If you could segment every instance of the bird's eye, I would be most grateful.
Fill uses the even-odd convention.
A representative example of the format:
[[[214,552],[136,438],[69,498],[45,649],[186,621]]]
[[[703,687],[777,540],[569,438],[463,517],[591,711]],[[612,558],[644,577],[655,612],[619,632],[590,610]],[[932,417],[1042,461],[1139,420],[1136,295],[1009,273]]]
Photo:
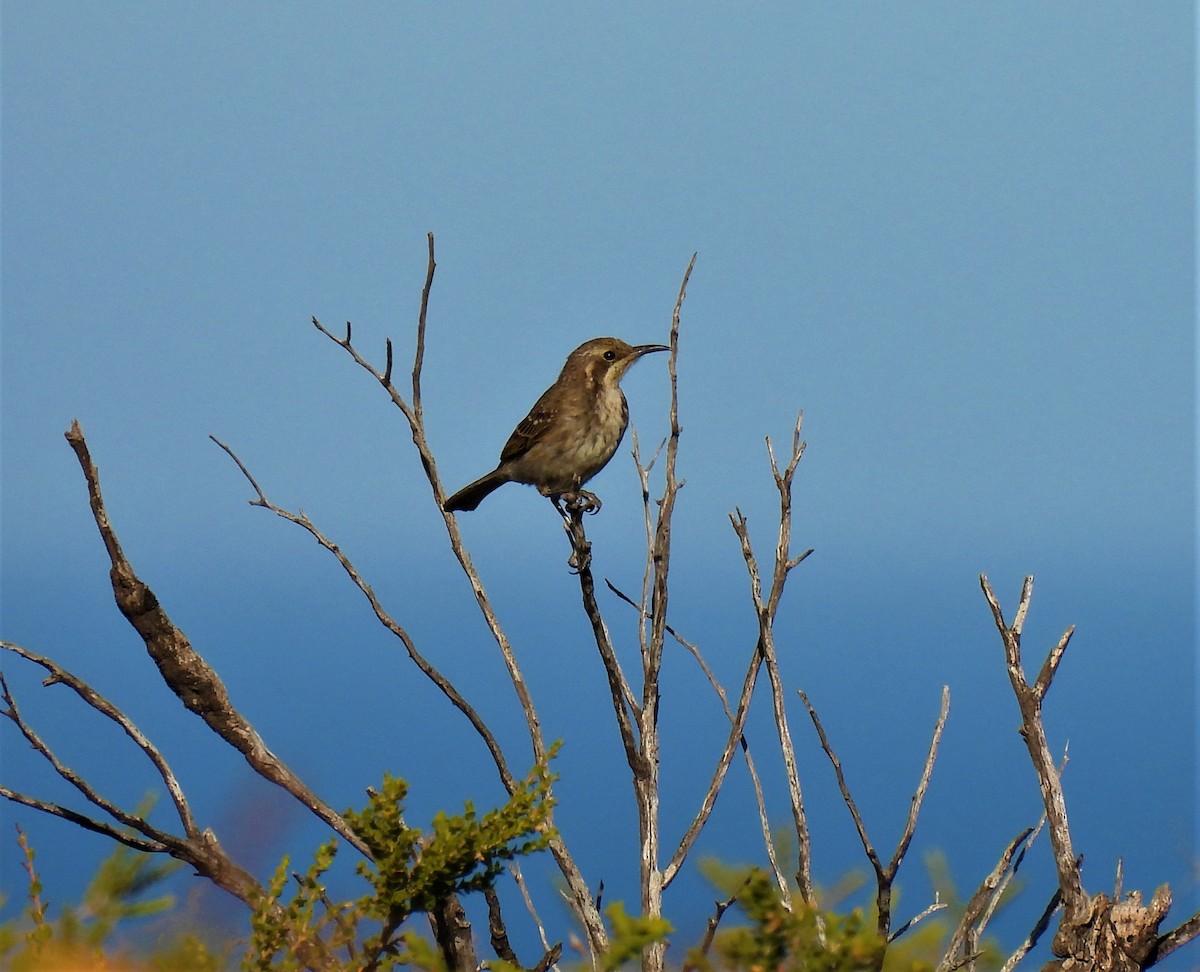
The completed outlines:
[[[608,361],[612,361],[616,359],[616,352],[610,349],[604,352],[603,356],[604,360]]]

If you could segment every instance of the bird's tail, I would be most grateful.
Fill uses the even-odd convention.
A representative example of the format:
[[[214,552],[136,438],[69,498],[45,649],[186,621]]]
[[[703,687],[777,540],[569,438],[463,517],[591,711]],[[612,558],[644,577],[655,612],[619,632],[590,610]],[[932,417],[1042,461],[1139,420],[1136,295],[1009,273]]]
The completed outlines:
[[[509,476],[500,469],[496,469],[461,489],[445,501],[442,508],[447,512],[470,511],[475,510],[483,499],[493,491],[510,480]]]

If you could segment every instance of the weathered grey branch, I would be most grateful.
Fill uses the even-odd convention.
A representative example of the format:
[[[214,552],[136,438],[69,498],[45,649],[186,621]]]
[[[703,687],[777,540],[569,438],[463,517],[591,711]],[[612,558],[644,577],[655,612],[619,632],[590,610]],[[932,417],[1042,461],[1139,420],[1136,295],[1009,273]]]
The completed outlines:
[[[791,904],[791,890],[779,864],[772,837],[760,779],[745,735],[730,736],[700,808],[687,829],[669,863],[664,869],[664,889],[673,881],[712,811],[734,748],[740,746],[751,780],[766,852],[771,868],[784,903],[790,910]],[[736,715],[731,709],[726,692],[717,679],[698,648],[668,624],[664,629],[692,655],[716,693],[731,726],[739,729],[743,726],[748,709],[750,693],[744,692]],[[638,605],[607,579],[606,584],[617,597],[636,609]],[[761,657],[756,649],[753,670],[757,671],[761,664]]]
[[[260,883],[228,856],[211,830],[200,830],[195,824],[184,794],[164,758],[127,716],[87,684],[52,661],[12,643],[2,642],[3,647],[45,668],[50,674],[44,684],[64,683],[73,689],[87,704],[119,724],[152,761],[165,780],[187,832],[185,836],[174,835],[101,797],[89,782],[65,765],[26,721],[17,706],[4,677],[0,674],[0,692],[7,707],[3,715],[12,720],[32,747],[49,762],[59,776],[76,788],[87,800],[111,816],[118,824],[102,821],[53,802],[36,798],[0,785],[0,797],[53,816],[112,839],[132,849],[148,853],[164,853],[193,867],[196,872],[254,909],[265,892]],[[293,941],[296,953],[308,968],[319,970],[331,969],[331,956],[321,942]],[[283,909],[276,905],[271,909],[281,918]]]
[[[160,842],[134,837],[128,832],[106,822],[97,820],[55,803],[38,799],[0,785],[0,795],[13,802],[65,820],[87,830],[113,839],[133,849],[149,853],[167,853],[168,847]]]
[[[515,783],[499,744],[478,713],[446,677],[418,651],[411,636],[386,610],[371,587],[363,578],[353,563],[337,544],[325,537],[306,514],[287,510],[270,501],[242,461],[229,446],[210,435],[213,442],[229,455],[256,492],[256,498],[249,501],[251,505],[263,508],[307,531],[320,545],[334,556],[354,584],[364,594],[379,622],[401,641],[409,657],[419,669],[468,720],[483,740],[496,764],[505,787],[511,791]]]
[[[1002,640],[1009,678],[1021,715],[1021,733],[1036,773],[1043,799],[1058,876],[1063,912],[1051,949],[1058,959],[1047,967],[1056,971],[1090,967],[1108,972],[1139,972],[1156,962],[1161,951],[1159,928],[1171,905],[1171,893],[1167,884],[1160,885],[1146,903],[1138,890],[1117,901],[1102,893],[1091,895],[1083,888],[1079,861],[1073,849],[1061,779],[1050,752],[1042,717],[1042,704],[1075,629],[1071,626],[1049,651],[1032,686],[1026,681],[1021,654],[1021,637],[1032,594],[1033,576],[1026,576],[1013,623],[1009,626],[985,574],[979,580]]]
[[[478,607],[499,650],[524,717],[534,760],[545,761],[547,750],[538,715],[512,646],[498,619],[479,574],[466,548],[455,516],[442,510],[446,496],[424,426],[421,399],[421,376],[424,358],[426,321],[436,265],[433,233],[428,239],[428,260],[417,325],[417,337],[412,376],[412,404],[406,401],[392,381],[393,354],[390,338],[386,343],[386,367],[381,373],[352,344],[349,323],[344,338],[338,337],[313,318],[314,327],[346,352],[357,365],[378,381],[393,403],[404,416],[438,509],[442,515],[452,551],[469,582]],[[571,906],[584,926],[593,958],[607,949],[607,933],[588,886],[562,838],[556,833],[548,846],[569,888]],[[508,790],[515,782],[503,762],[497,762],[497,771]]]
[[[895,937],[890,933],[892,888],[899,868],[907,852],[914,834],[919,813],[930,781],[940,742],[949,713],[949,686],[943,686],[939,713],[918,785],[910,802],[910,808],[904,829],[895,851],[886,868],[882,863],[869,838],[863,821],[847,784],[840,761],[833,750],[814,707],[803,690],[798,693],[810,716],[823,748],[833,767],[843,799],[851,814],[865,852],[876,874],[877,931],[881,938],[890,941]],[[905,926],[905,930],[922,917],[923,913]]]
[[[595,582],[591,567],[591,545],[586,536],[582,508],[575,506],[568,510],[564,524],[572,549],[571,562],[579,579],[583,608],[592,628],[594,640],[601,658],[610,689],[611,700],[625,756],[635,780],[640,779],[644,771],[641,741],[638,736],[639,716],[632,690],[618,659],[607,627],[595,596]]]
[[[1178,949],[1200,936],[1200,910],[1174,930],[1160,937],[1157,941],[1144,967],[1149,968],[1161,961]]]
[[[729,517],[740,543],[750,580],[751,595],[759,627],[758,647],[770,681],[775,718],[788,786],[789,797],[797,838],[797,881],[803,900],[812,907],[818,906],[811,876],[811,843],[794,749],[787,720],[783,689],[774,640],[774,619],[788,576],[792,570],[812,553],[811,549],[795,557],[790,554],[792,508],[792,483],[796,469],[805,449],[801,436],[803,415],[801,411],[793,428],[792,453],[788,464],[781,472],[769,438],[766,444],[780,500],[780,522],[769,593],[764,599],[758,564],[752,548],[746,519],[738,509]]]
[[[1018,834],[1005,849],[996,865],[968,901],[956,930],[951,936],[936,972],[951,972],[972,960],[979,937],[978,920],[1011,864],[1018,849],[1034,832],[1034,828],[1030,827]]]
[[[223,740],[240,752],[255,772],[284,789],[363,854],[369,854],[365,844],[356,836],[341,816],[313,793],[266,745],[245,717],[232,705],[222,680],[193,647],[181,630],[174,625],[148,585],[138,577],[123,552],[108,517],[101,494],[98,471],[91,458],[80,424],[75,420],[65,436],[76,455],[86,479],[93,515],[110,559],[113,592],[119,610],[143,640],[149,654],[169,688]]]
[[[163,780],[186,834],[193,838],[200,832],[177,778],[161,753],[126,715],[107,699],[86,683],[50,659],[11,642],[0,641],[0,646],[40,666],[49,673],[43,685],[63,684],[70,688],[88,705],[117,724],[149,759]],[[10,711],[6,713],[29,739],[32,731],[21,719],[1,673],[0,684]],[[81,780],[70,780],[94,803],[128,826],[133,826],[129,821],[121,819],[110,804],[102,803],[88,794]],[[58,767],[52,755],[39,741],[34,746]]]
[[[895,941],[925,919],[938,912],[947,908],[947,903],[941,901],[935,893],[935,901],[888,935],[886,940],[889,944]]]
[[[714,901],[714,913],[707,921],[705,931],[698,950],[700,956],[707,956],[715,939],[715,935],[722,919],[727,910],[732,906],[753,876],[749,874],[736,891],[726,899]],[[681,972],[694,972],[700,967],[698,963],[686,961],[681,968]]]
[[[1048,927],[1050,921],[1054,914],[1061,906],[1061,891],[1056,888],[1048,903],[1029,934],[1019,947],[1012,953],[1001,968],[1001,972],[1011,972],[1037,944]]]

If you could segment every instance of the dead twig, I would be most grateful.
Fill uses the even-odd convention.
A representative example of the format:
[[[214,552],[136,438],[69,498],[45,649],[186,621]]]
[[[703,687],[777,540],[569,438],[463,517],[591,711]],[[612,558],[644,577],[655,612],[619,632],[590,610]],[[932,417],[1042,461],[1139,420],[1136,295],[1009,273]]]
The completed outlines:
[[[752,547],[746,519],[739,509],[730,515],[731,524],[739,540],[749,576],[751,596],[759,626],[758,649],[770,681],[775,721],[785,768],[790,803],[797,836],[797,880],[803,900],[812,908],[817,906],[811,875],[811,841],[807,823],[794,747],[787,720],[782,682],[774,640],[774,619],[789,573],[812,553],[811,549],[793,557],[790,551],[792,520],[792,486],[795,472],[806,448],[801,436],[803,415],[801,411],[793,428],[791,458],[781,471],[769,438],[766,443],[773,476],[779,493],[780,521],[770,587],[764,598],[758,563]]]
[[[720,700],[727,719],[740,734],[730,736],[698,812],[687,829],[669,863],[664,869],[664,887],[668,886],[678,874],[680,868],[714,807],[716,798],[725,777],[725,770],[736,746],[740,746],[751,780],[767,857],[785,906],[791,908],[791,890],[779,864],[772,837],[761,782],[747,740],[740,730],[744,723],[749,701],[749,693],[745,693],[736,714],[730,707],[727,695],[698,648],[668,624],[665,629],[696,661]],[[619,598],[637,610],[638,605],[607,579],[605,584]],[[758,669],[761,659],[756,651],[754,669]]]
[[[934,902],[888,935],[887,940],[889,944],[895,941],[919,923],[937,912],[948,908],[947,903],[940,901],[936,893]]]
[[[727,910],[736,902],[738,897],[749,883],[753,874],[746,877],[736,891],[724,900],[718,900],[714,902],[715,909],[713,914],[707,921],[704,935],[698,949],[698,955],[707,956],[710,950],[720,923]],[[695,972],[700,967],[699,963],[687,960],[681,968],[681,972]]]
[[[1018,834],[1007,846],[993,869],[968,901],[958,926],[952,934],[936,972],[950,972],[973,960],[980,934],[976,923],[1010,866],[1017,851],[1036,831],[1031,826]]]
[[[949,686],[943,686],[939,713],[918,785],[910,802],[910,808],[902,835],[888,864],[884,867],[870,840],[860,813],[848,787],[840,761],[834,752],[814,707],[803,690],[798,693],[810,716],[823,748],[833,767],[843,799],[850,812],[865,852],[876,874],[877,931],[883,939],[890,941],[891,907],[892,885],[913,838],[919,813],[930,781],[940,742],[949,713]],[[904,931],[919,918],[906,925]]]
[[[161,753],[127,716],[111,702],[86,683],[50,659],[9,641],[0,641],[0,646],[41,667],[49,673],[43,684],[47,686],[61,684],[70,688],[88,705],[118,725],[148,758],[162,778],[186,834],[195,838],[200,832],[178,779]],[[22,720],[2,674],[0,682],[9,711],[2,713],[12,719],[35,747],[58,768],[57,762],[40,740],[34,741],[32,731]],[[107,803],[101,802],[93,796],[80,778],[68,779],[93,803],[120,820]]]
[[[230,447],[214,436],[210,436],[211,440],[230,457],[256,492],[256,497],[249,501],[251,505],[266,509],[277,516],[302,528],[336,558],[351,581],[363,593],[380,623],[399,639],[409,657],[419,669],[468,720],[483,740],[499,771],[502,782],[510,792],[516,784],[498,742],[477,712],[446,677],[419,652],[411,636],[386,610],[371,587],[364,579],[353,563],[337,544],[327,538],[303,512],[293,512],[278,506],[269,499],[241,460]]]
[[[192,646],[181,630],[175,626],[149,587],[136,575],[113,530],[101,494],[98,469],[93,463],[80,424],[75,420],[65,436],[76,455],[86,479],[93,516],[112,564],[110,574],[114,596],[119,610],[144,641],[147,651],[168,687],[223,740],[240,752],[255,772],[284,789],[364,855],[369,856],[367,847],[340,815],[320,799],[266,745],[247,719],[232,704],[222,680]]]
[[[421,379],[425,350],[427,317],[436,265],[433,233],[429,233],[427,267],[420,303],[412,376],[412,403],[408,403],[393,383],[393,351],[390,339],[386,341],[386,362],[384,371],[377,370],[352,344],[352,331],[348,323],[344,339],[335,335],[314,317],[312,323],[316,329],[344,350],[358,366],[378,381],[394,405],[404,416],[438,509],[441,513],[452,551],[469,582],[478,607],[499,650],[524,717],[534,760],[545,761],[547,750],[539,717],[511,643],[501,625],[476,567],[466,548],[455,515],[442,510],[446,495],[424,427],[421,394]],[[557,833],[550,841],[549,848],[569,888],[571,906],[584,926],[592,955],[597,956],[607,949],[608,939],[602,918],[593,905],[590,889],[561,837]],[[510,792],[515,781],[504,759],[497,760],[498,749],[489,748],[502,782]]]
[[[1022,736],[1037,777],[1045,810],[1057,873],[1063,913],[1051,947],[1064,964],[1106,968],[1118,972],[1139,972],[1155,961],[1161,950],[1159,928],[1171,905],[1170,887],[1163,883],[1146,902],[1139,891],[1129,892],[1119,901],[1102,894],[1090,894],[1083,888],[1079,860],[1074,852],[1060,773],[1055,767],[1044,728],[1041,707],[1075,629],[1071,625],[1048,653],[1033,684],[1026,681],[1021,654],[1021,637],[1032,594],[1033,576],[1026,576],[1013,623],[1008,625],[985,574],[979,580],[1003,643],[1009,679],[1020,710]]]

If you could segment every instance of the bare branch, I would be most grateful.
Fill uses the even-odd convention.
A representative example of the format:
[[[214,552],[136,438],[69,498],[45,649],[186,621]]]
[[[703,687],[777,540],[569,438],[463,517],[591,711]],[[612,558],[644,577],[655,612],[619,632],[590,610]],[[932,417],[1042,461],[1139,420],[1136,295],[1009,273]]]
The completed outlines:
[[[538,715],[511,644],[497,617],[478,572],[464,544],[456,517],[442,509],[446,496],[425,431],[420,404],[420,377],[423,364],[425,337],[424,328],[435,269],[433,234],[428,234],[429,257],[418,320],[417,350],[414,359],[414,404],[410,406],[392,382],[392,343],[387,341],[387,366],[384,372],[377,371],[351,344],[349,327],[344,341],[336,337],[314,318],[312,322],[315,328],[347,352],[357,365],[378,381],[393,403],[404,416],[447,532],[451,548],[469,582],[477,604],[488,628],[499,649],[525,719],[534,760],[545,761],[547,750]],[[570,889],[572,906],[586,929],[590,949],[595,956],[607,949],[607,932],[587,884],[560,836],[555,835],[548,846]],[[510,793],[515,781],[502,759],[496,766],[502,781]],[[498,750],[490,750],[495,762]]]
[[[746,519],[739,510],[730,515],[731,524],[740,541],[750,580],[751,593],[759,628],[759,647],[771,686],[775,720],[786,773],[790,803],[797,836],[797,881],[802,897],[807,904],[816,908],[816,896],[811,877],[811,842],[804,808],[797,764],[785,710],[783,688],[773,636],[774,617],[788,574],[791,508],[790,485],[790,471],[776,480],[780,485],[780,526],[771,591],[765,603],[763,599],[758,564],[752,549]],[[794,464],[789,464],[788,470],[794,470]],[[802,452],[802,443],[796,447]]]
[[[843,799],[852,816],[860,841],[877,877],[881,888],[886,879],[886,874],[879,857],[870,840],[863,821],[845,779],[841,763],[832,748],[815,709],[804,691],[797,691],[807,710],[817,732],[823,749],[832,764]]]
[[[779,864],[772,839],[761,783],[745,734],[735,736],[731,733],[701,806],[664,871],[664,889],[672,882],[711,813],[725,776],[728,760],[736,746],[740,745],[752,784],[767,856],[785,905],[791,909],[791,890]],[[692,655],[720,700],[725,714],[732,727],[740,729],[744,723],[750,695],[746,692],[739,706],[740,718],[731,710],[726,693],[696,645],[690,642],[668,623],[664,630]],[[607,579],[605,583],[617,597],[637,610],[639,606]],[[752,665],[756,672],[761,663],[761,657],[756,650]]]
[[[706,923],[706,929],[699,948],[699,954],[706,957],[713,943],[717,929],[725,913],[736,901],[740,893],[750,882],[752,875],[748,875],[735,892],[724,900],[718,900],[714,902],[715,909],[713,914]],[[694,972],[699,968],[698,964],[688,961],[682,967],[680,972]]]
[[[187,835],[194,838],[199,831],[181,786],[162,754],[123,712],[83,681],[51,660],[11,642],[0,641],[0,646],[40,666],[50,673],[44,684],[62,684],[68,686],[88,705],[120,726],[152,763],[163,780]],[[21,725],[15,704],[10,697],[5,683],[4,690],[11,712],[7,714]],[[96,804],[111,813],[107,806]],[[4,676],[0,673],[0,684]]]
[[[91,818],[58,804],[38,799],[0,785],[0,795],[11,801],[68,821],[82,828],[108,837],[134,849],[149,853],[167,853],[168,847],[157,841],[140,839],[109,823]]]
[[[1034,686],[1034,690],[1039,701],[1043,700],[1054,676],[1063,657],[1068,644],[1075,630],[1075,626],[1071,625],[1064,633],[1057,644],[1050,650],[1040,670]]]
[[[1164,959],[1178,949],[1200,936],[1200,910],[1175,929],[1159,938],[1150,957],[1144,968],[1148,968]]]
[[[1036,945],[1046,930],[1053,915],[1061,906],[1061,891],[1056,888],[1049,901],[1030,933],[1021,945],[1011,954],[1002,967],[1001,972],[1011,972],[1016,966]]]
[[[910,802],[910,807],[904,830],[888,866],[883,866],[867,834],[864,822],[852,797],[839,760],[832,748],[814,707],[803,690],[798,693],[805,706],[816,729],[823,749],[833,766],[842,797],[850,812],[867,856],[876,874],[877,888],[876,899],[878,932],[883,939],[890,940],[891,908],[891,890],[897,873],[911,843],[921,806],[929,784],[939,745],[949,712],[949,687],[944,685],[941,697],[941,705],[930,746],[916,790]]]
[[[416,347],[412,372],[412,390],[413,410],[415,421],[418,426],[423,426],[423,412],[421,392],[421,375],[424,357],[426,322],[431,289],[436,268],[434,244],[434,236],[432,232],[427,234],[428,256],[426,278],[422,292],[418,319]]]
[[[149,587],[140,580],[122,551],[102,500],[97,468],[92,461],[79,423],[75,420],[65,437],[76,455],[86,478],[92,512],[112,564],[110,573],[115,600],[122,614],[143,639],[149,654],[169,688],[220,737],[240,752],[258,774],[282,787],[363,854],[370,855],[365,844],[356,836],[341,816],[317,797],[282,761],[270,751],[248,721],[235,709],[219,676],[195,650],[181,630],[174,625]]]
[[[744,737],[744,730],[758,674],[762,666],[763,658],[760,644],[756,644],[740,693],[736,709],[730,721],[730,729],[700,807],[680,842],[664,872],[664,881],[668,884],[676,877],[685,859],[715,806],[717,796],[722,786],[734,753],[739,744],[743,746],[743,752],[748,753]],[[768,825],[764,837],[783,899],[790,905],[790,889],[786,881],[781,878],[770,837]],[[760,809],[760,824],[765,811]]]
[[[151,839],[161,841],[166,835],[140,817],[129,813],[98,794],[90,784],[59,760],[57,756],[23,718],[11,694],[4,676],[0,673],[0,696],[7,707],[0,714],[14,722],[34,750],[46,759],[61,778],[74,787],[90,802],[126,826],[134,829]]]
[[[571,543],[573,552],[571,561],[579,579],[584,610],[592,627],[595,644],[601,657],[609,685],[612,704],[627,762],[636,779],[641,779],[645,771],[644,757],[634,725],[641,713],[637,709],[632,691],[614,650],[610,636],[596,600],[594,578],[591,569],[591,543],[587,540],[582,518],[585,514],[580,507],[572,507],[564,518],[564,527]]]
[[[959,967],[973,954],[978,934],[975,924],[1010,865],[1018,849],[1035,830],[1031,827],[1023,831],[1013,839],[1004,851],[996,865],[969,900],[957,928],[951,937],[936,972],[948,972]]]
[[[508,869],[514,881],[522,896],[524,902],[537,931],[544,952],[548,953],[552,950],[547,937],[544,926],[539,916],[527,887],[518,861],[514,859],[508,864]],[[561,951],[561,942],[556,947]]]
[[[513,965],[519,966],[519,961],[511,946],[503,917],[499,899],[493,886],[487,885],[483,890],[488,909],[489,923],[489,935],[493,949],[498,957]]]
[[[935,894],[935,901],[919,913],[888,935],[887,940],[889,944],[895,941],[916,925],[933,914],[948,907],[947,903],[941,902]]]
[[[1006,626],[998,604],[985,575],[980,574],[981,586],[990,605],[1004,644],[1010,681],[1020,709],[1022,721],[1021,733],[1037,774],[1049,825],[1051,839],[1065,911],[1071,924],[1080,918],[1087,907],[1087,897],[1083,889],[1072,843],[1061,780],[1049,748],[1041,715],[1041,702],[1057,664],[1048,658],[1042,670],[1049,673],[1045,683],[1030,687],[1025,680],[1020,651],[1020,628],[1027,614],[1034,580],[1031,576],[1025,578],[1016,619],[1011,627]],[[1060,657],[1069,637],[1069,631],[1051,653]]]
[[[888,874],[894,876],[907,851],[912,839],[923,800],[927,791],[939,746],[949,713],[950,691],[948,686],[943,686],[939,714],[918,787],[911,800],[909,813],[902,837],[894,853],[888,868]]]
[[[418,651],[409,633],[391,617],[353,563],[337,544],[325,537],[304,512],[295,513],[278,506],[269,500],[247,471],[245,466],[228,445],[210,435],[215,443],[232,458],[257,492],[258,498],[251,504],[263,508],[307,531],[319,544],[336,558],[349,578],[364,595],[380,623],[400,640],[410,658],[454,706],[464,714],[485,743],[499,771],[505,787],[511,791],[515,782],[498,742],[480,716],[448,679]]]

